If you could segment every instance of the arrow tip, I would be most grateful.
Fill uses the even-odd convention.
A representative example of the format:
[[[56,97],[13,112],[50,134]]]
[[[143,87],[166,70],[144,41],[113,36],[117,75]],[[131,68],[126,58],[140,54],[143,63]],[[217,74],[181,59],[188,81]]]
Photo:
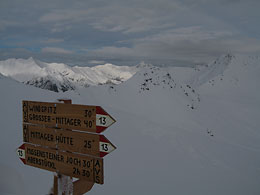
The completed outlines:
[[[100,157],[103,157],[109,153],[110,153],[117,148],[103,135],[100,135],[100,143],[99,147],[100,153]]]
[[[21,161],[25,164],[26,164],[25,157],[25,144],[23,144],[18,148],[17,148],[16,152]]]

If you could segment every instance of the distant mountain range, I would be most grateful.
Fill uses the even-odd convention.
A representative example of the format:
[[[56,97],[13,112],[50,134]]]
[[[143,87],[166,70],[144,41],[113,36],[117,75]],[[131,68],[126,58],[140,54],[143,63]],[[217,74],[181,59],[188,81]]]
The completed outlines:
[[[138,68],[134,67],[122,66],[117,66],[110,64],[106,64],[93,67],[82,67],[76,66],[72,67],[65,64],[59,63],[47,63],[36,60],[32,58],[27,59],[9,59],[4,61],[0,61],[0,71],[3,75],[8,76],[20,82],[37,87],[57,92],[64,92],[70,90],[74,90],[81,87],[86,87],[94,85],[113,84],[118,84],[124,82],[135,74]]]
[[[142,63],[135,66],[118,66],[111,64],[98,65],[93,67],[84,67],[74,66],[72,67],[62,63],[46,63],[32,58],[24,59],[9,59],[4,61],[0,61],[0,74],[28,85],[57,92],[63,92],[71,90],[77,90],[91,86],[102,85],[118,85],[128,80],[136,74],[140,77],[139,79],[140,91],[145,91],[160,85],[172,89],[180,85],[184,94],[191,94],[195,94],[195,88],[203,84],[208,82],[213,85],[217,78],[223,79],[225,71],[235,64],[237,66],[242,64],[245,68],[249,64],[260,64],[260,59],[256,56],[252,57],[248,56],[234,55],[228,54],[222,56],[211,63],[207,65],[196,66],[195,68],[183,67],[166,67],[162,68],[147,64]],[[230,79],[230,80],[235,79],[233,75]],[[196,97],[194,100],[200,98]]]
[[[70,66],[60,63],[45,63],[32,58],[26,59],[9,59],[4,61],[0,61],[0,74],[25,84],[56,92],[77,91],[91,86],[104,85],[109,86],[110,91],[114,91],[123,87],[117,85],[127,81],[125,85],[129,86],[124,88],[128,90],[134,88],[139,93],[144,93],[157,89],[166,89],[171,92],[175,93],[174,98],[178,97],[188,107],[192,109],[196,108],[201,99],[197,90],[201,85],[209,84],[213,86],[219,83],[225,83],[225,85],[234,84],[238,83],[250,69],[260,64],[260,59],[256,55],[255,57],[228,54],[220,57],[208,65],[199,65],[194,68],[184,67],[159,67],[142,63],[135,66],[118,66],[111,64],[98,65],[93,67],[88,67]]]

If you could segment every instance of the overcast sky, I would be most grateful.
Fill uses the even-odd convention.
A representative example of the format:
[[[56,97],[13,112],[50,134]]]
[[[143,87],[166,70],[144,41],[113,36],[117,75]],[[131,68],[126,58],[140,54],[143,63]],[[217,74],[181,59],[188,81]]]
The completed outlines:
[[[97,60],[105,58],[128,59],[144,59],[184,61],[197,63],[208,62],[225,53],[260,53],[260,0],[254,0],[130,0],[7,0],[0,0],[0,58],[17,57],[22,55],[42,56],[46,58],[56,56],[61,58],[73,60],[73,57],[87,56]]]

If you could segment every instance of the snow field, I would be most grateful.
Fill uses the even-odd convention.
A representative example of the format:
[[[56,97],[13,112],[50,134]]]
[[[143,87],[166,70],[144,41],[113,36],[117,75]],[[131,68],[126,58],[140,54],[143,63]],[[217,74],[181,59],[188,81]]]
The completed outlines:
[[[258,195],[260,191],[259,183],[260,179],[260,123],[259,118],[260,114],[259,69],[259,59],[240,56],[223,56],[207,67],[202,67],[200,71],[184,68],[169,68],[144,67],[128,80],[120,85],[106,85],[81,88],[76,92],[56,93],[24,85],[2,76],[0,80],[1,99],[0,106],[1,137],[0,146],[3,157],[0,161],[1,176],[0,189],[0,194],[47,194],[52,185],[52,173],[24,165],[16,155],[15,149],[22,144],[22,100],[53,101],[59,98],[71,98],[73,103],[102,106],[117,122],[106,130],[103,134],[118,148],[104,158],[105,185],[95,185],[88,194],[127,195],[137,194],[142,195],[172,194],[185,195],[189,194],[200,195],[233,195]],[[168,72],[171,77],[165,76]],[[194,108],[189,107],[193,104]]]

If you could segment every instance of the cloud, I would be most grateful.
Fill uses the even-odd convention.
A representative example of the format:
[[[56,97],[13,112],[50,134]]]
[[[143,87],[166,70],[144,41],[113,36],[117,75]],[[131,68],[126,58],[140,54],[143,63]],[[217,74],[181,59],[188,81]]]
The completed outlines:
[[[39,18],[39,22],[48,23],[68,22],[76,22],[81,21],[86,19],[84,19],[87,15],[91,14],[89,11],[93,9],[55,9],[43,15]]]
[[[19,26],[22,24],[18,24],[20,23],[14,21],[2,20],[0,18],[0,31],[7,29],[8,27]]]
[[[133,48],[121,47],[110,46],[108,47],[103,47],[89,52],[90,54],[90,55],[102,57],[109,58],[113,58],[118,57],[116,58],[127,57],[136,57],[141,55],[139,54],[137,54],[135,50]]]
[[[162,12],[158,11],[158,6],[152,7],[154,8],[149,7],[145,7],[139,6],[141,7],[116,6],[112,6],[101,9],[101,13],[99,16],[99,20],[96,20],[90,24],[92,24],[94,28],[104,31],[109,31],[113,32],[120,31],[127,34],[130,33],[135,33],[167,28],[175,26],[175,22],[172,17],[175,10],[181,9],[176,5],[172,5],[172,13],[168,13],[166,14]]]
[[[57,39],[53,38],[49,38],[47,39],[42,41],[43,43],[48,44],[54,44],[64,42],[64,39]]]
[[[59,9],[55,9],[48,12],[43,15],[38,19],[40,23],[45,23],[53,24],[54,28],[58,26],[60,30],[68,24],[85,23],[90,25],[94,28],[102,31],[115,32],[132,33],[149,31],[149,30],[166,28],[174,26],[175,24],[172,17],[174,13],[183,10],[175,1],[162,0],[165,2],[158,2],[153,0],[148,3],[141,2],[137,1],[130,5],[127,3],[123,3],[120,1],[115,1],[110,4],[105,3],[98,7],[84,6],[79,8]]]
[[[66,50],[62,48],[48,47],[44,47],[46,48],[42,48],[41,52],[44,53],[51,53],[66,54],[72,54],[73,52],[69,50]]]
[[[99,60],[91,60],[87,62],[90,64],[96,64],[94,65],[99,64],[105,64],[105,61]]]
[[[259,52],[260,28],[257,24],[260,15],[258,10],[260,3],[256,0],[243,1],[239,0],[222,0],[218,1],[212,0],[149,0],[145,1],[135,0],[126,1],[116,0],[90,0],[86,1],[78,0],[71,1],[47,0],[42,2],[33,0],[15,1],[2,0],[0,8],[0,47],[10,48],[21,47],[48,56],[53,56],[59,53],[63,57],[67,54],[83,53],[87,56],[101,57],[116,58],[134,58],[183,59],[207,61],[225,52]],[[70,48],[69,51],[63,48]]]
[[[110,57],[114,56],[114,57],[118,56],[122,57],[131,56],[139,57],[163,59],[167,59],[184,60],[196,62],[208,62],[212,60],[220,55],[230,52],[239,53],[245,53],[260,52],[260,41],[255,39],[242,38],[237,36],[237,35],[227,31],[213,31],[205,30],[197,26],[192,27],[180,28],[171,30],[154,35],[139,39],[133,40],[133,46],[128,48],[129,47],[104,47],[100,49],[95,50],[95,55]]]

